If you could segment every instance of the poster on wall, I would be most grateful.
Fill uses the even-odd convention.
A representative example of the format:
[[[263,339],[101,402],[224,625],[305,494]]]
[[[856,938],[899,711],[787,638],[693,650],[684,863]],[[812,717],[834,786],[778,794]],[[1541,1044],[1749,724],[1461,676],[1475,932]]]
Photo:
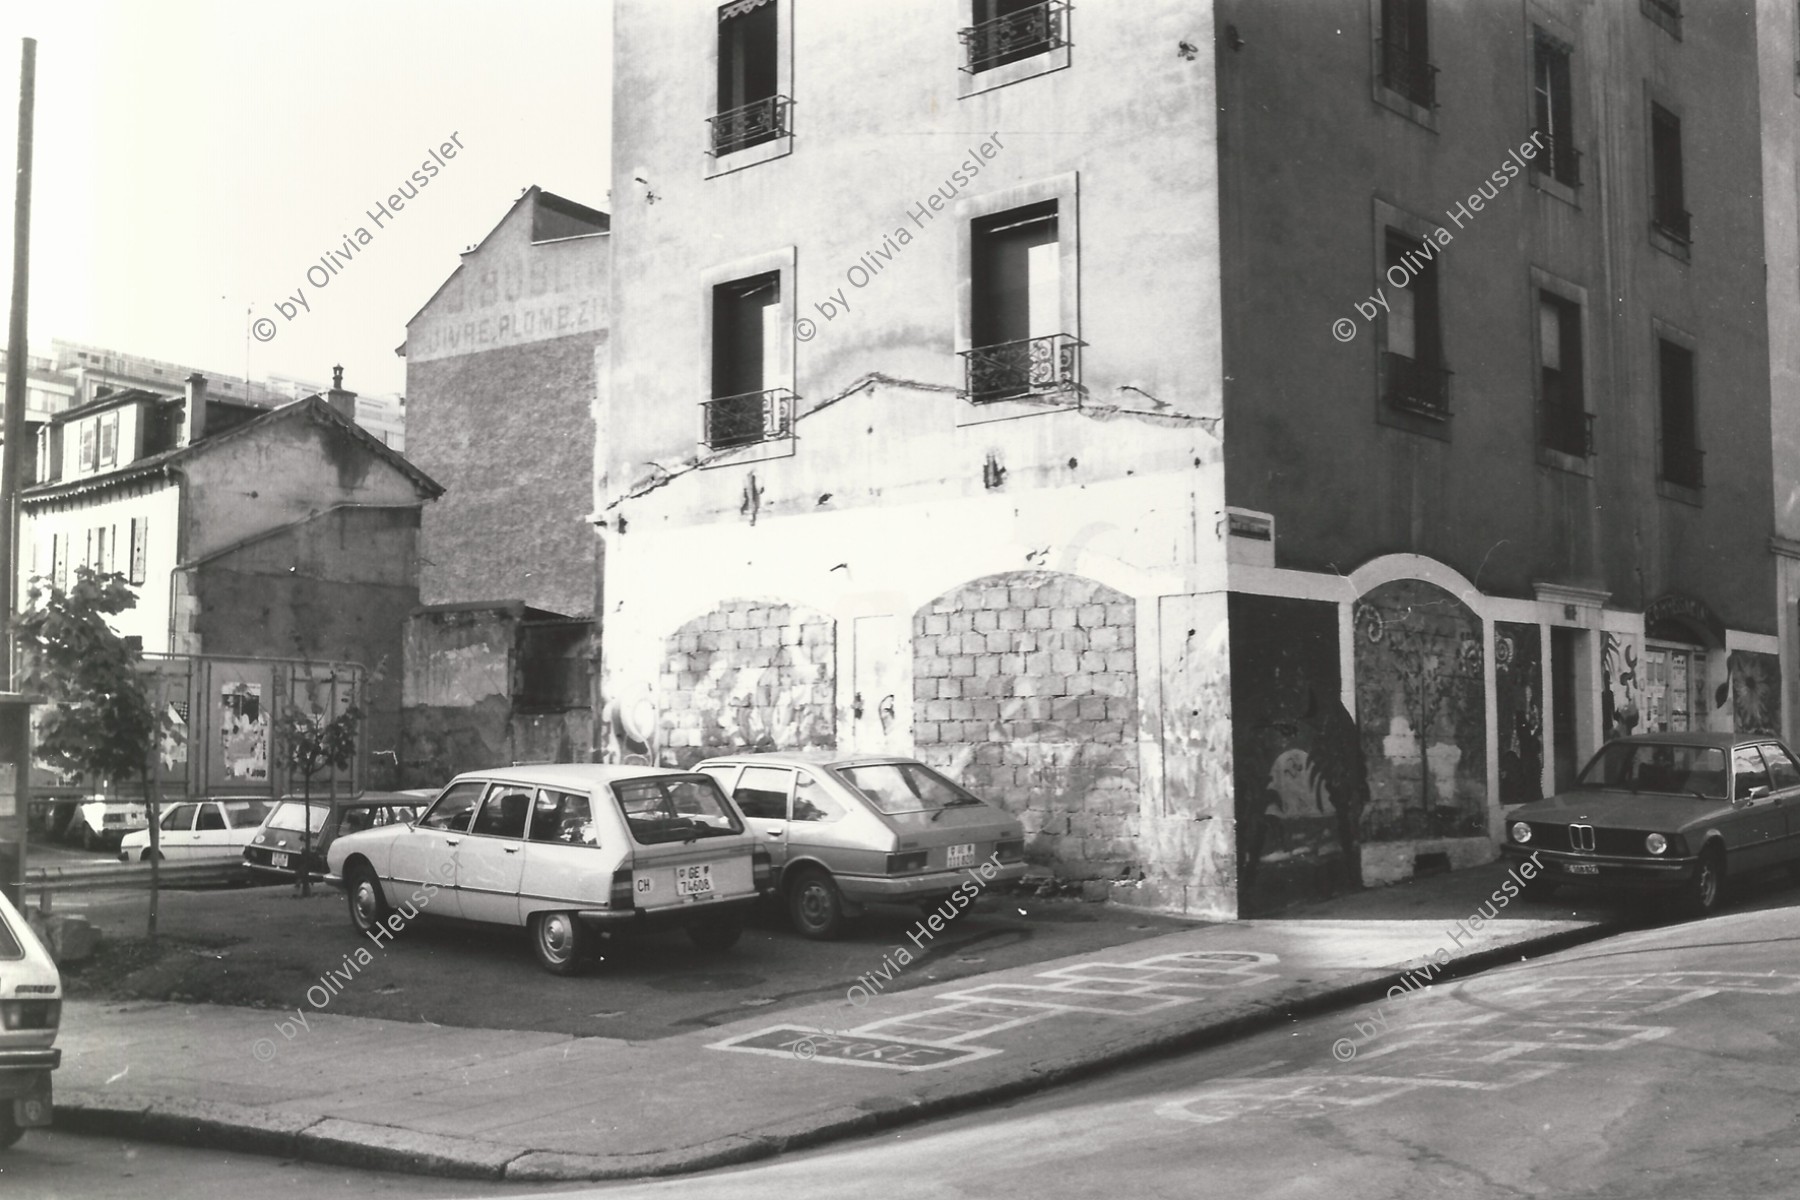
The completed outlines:
[[[267,714],[263,705],[261,682],[238,682],[223,683],[220,694],[220,733],[225,779],[266,781],[268,777],[268,731]]]

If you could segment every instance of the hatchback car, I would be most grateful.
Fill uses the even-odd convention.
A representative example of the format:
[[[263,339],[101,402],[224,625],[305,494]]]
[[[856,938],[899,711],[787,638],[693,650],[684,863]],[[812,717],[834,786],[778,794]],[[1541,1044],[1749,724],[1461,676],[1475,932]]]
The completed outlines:
[[[95,794],[77,805],[63,834],[64,840],[80,844],[85,850],[96,851],[118,847],[129,833],[146,829],[148,824],[146,804],[139,802],[122,801]]]
[[[61,979],[55,962],[16,908],[0,893],[0,1149],[16,1143],[26,1128],[48,1126],[52,1120],[53,1098],[52,1072],[60,1066],[61,1051],[53,1045],[59,1029],[62,999]]]
[[[351,922],[366,935],[394,927],[394,909],[493,924],[526,927],[539,964],[555,974],[578,972],[597,933],[682,927],[701,948],[723,950],[737,942],[747,911],[769,884],[769,859],[732,804],[708,775],[642,766],[556,764],[467,773],[451,780],[416,823],[375,828],[339,837],[327,848],[328,882],[347,890]]]
[[[831,757],[797,753],[770,753],[711,758],[694,768],[711,776],[732,797],[772,857],[778,890],[798,931],[809,938],[835,938],[867,902],[891,902],[928,906],[939,903],[970,879],[969,870],[991,862],[990,872],[979,877],[983,886],[1024,875],[1024,832],[1019,821],[915,759],[878,756]]]
[[[244,863],[254,878],[291,881],[310,840],[309,875],[314,879],[323,879],[327,871],[326,849],[338,836],[391,825],[411,825],[436,793],[431,790],[397,792],[370,792],[333,802],[328,798],[287,798],[277,804],[243,850]]]
[[[1561,884],[1674,893],[1694,912],[1704,914],[1717,907],[1724,880],[1776,866],[1800,864],[1800,766],[1787,748],[1772,737],[1703,732],[1645,734],[1608,743],[1589,761],[1571,790],[1512,810],[1504,855],[1519,862],[1536,856],[1545,870],[1528,886],[1545,891]]]
[[[161,856],[168,861],[183,861],[213,857],[238,858],[271,809],[270,801],[261,799],[228,799],[165,803],[159,824]],[[124,836],[120,843],[119,861],[148,860],[150,852],[150,831],[146,828]]]

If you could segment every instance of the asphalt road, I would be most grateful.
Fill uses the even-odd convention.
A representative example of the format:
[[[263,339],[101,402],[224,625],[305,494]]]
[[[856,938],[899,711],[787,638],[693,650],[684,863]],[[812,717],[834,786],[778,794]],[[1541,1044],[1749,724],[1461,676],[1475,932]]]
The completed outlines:
[[[572,980],[549,975],[536,965],[524,932],[419,920],[375,952],[375,960],[331,1003],[334,1014],[647,1040],[841,996],[859,976],[876,968],[920,918],[917,908],[875,908],[840,941],[811,943],[792,932],[781,912],[763,912],[729,952],[702,952],[681,931],[610,943],[600,966]],[[368,940],[351,929],[342,893],[324,887],[302,900],[288,885],[163,893],[160,918],[161,955],[150,959],[134,941],[143,935],[146,894],[132,891],[77,893],[57,898],[56,911],[85,913],[135,970],[122,975],[116,956],[99,982],[88,966],[64,971],[69,994],[212,1002],[287,1009],[305,1005],[306,990]],[[915,959],[900,987],[914,987],[1085,952],[1191,927],[1192,923],[1074,899],[1037,899],[989,895],[965,911]]]

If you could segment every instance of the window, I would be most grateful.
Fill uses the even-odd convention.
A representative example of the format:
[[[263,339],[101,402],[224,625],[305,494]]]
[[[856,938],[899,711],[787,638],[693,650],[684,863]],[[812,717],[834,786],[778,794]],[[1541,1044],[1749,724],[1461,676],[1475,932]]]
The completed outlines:
[[[532,797],[530,791],[496,785],[469,829],[472,834],[509,839],[518,839],[524,836],[527,820],[532,808]]]
[[[1661,424],[1661,476],[1668,482],[1696,489],[1703,485],[1702,452],[1698,447],[1695,390],[1695,366],[1692,352],[1666,339],[1658,339]]]
[[[116,410],[102,415],[98,420],[98,432],[99,444],[97,465],[102,468],[116,466],[118,456],[119,414]]]
[[[1592,454],[1592,415],[1586,411],[1583,384],[1583,359],[1581,309],[1577,304],[1547,291],[1539,291],[1539,327],[1541,438],[1543,446],[1561,453],[1584,458]]]
[[[843,806],[835,799],[812,777],[805,773],[799,773],[793,803],[792,819],[797,822],[830,822],[840,819],[845,813]]]
[[[79,467],[84,471],[91,471],[97,469],[97,423],[90,420],[81,423],[79,429]]]
[[[226,830],[227,824],[223,812],[214,804],[206,804],[200,807],[196,829],[203,831],[214,830]]]
[[[777,820],[787,820],[789,794],[793,784],[794,772],[784,769],[759,766],[747,766],[732,794],[732,798],[746,817]]]
[[[539,791],[531,813],[530,841],[585,846],[598,846],[599,842],[592,815],[589,796],[546,789]]]
[[[103,526],[97,528],[93,531],[94,539],[94,559],[92,566],[98,572],[104,573],[109,569],[107,565],[108,553],[108,528]]]
[[[742,833],[743,827],[713,780],[705,774],[638,779],[616,782],[612,789],[634,840],[643,845],[692,841],[697,838]]]
[[[474,810],[486,785],[477,781],[467,781],[451,785],[438,799],[420,822],[419,827],[428,829],[460,832],[467,828],[470,815]]]
[[[779,0],[736,0],[719,8],[717,67],[718,87],[717,115],[712,118],[712,154],[721,156],[770,142],[788,133],[788,98],[779,94],[780,60]]]
[[[1755,746],[1735,748],[1732,755],[1734,780],[1733,799],[1738,800],[1750,799],[1767,793],[1769,789],[1769,772]]]
[[[161,830],[171,832],[186,832],[191,830],[199,805],[189,803],[177,805],[161,820]]]
[[[918,763],[897,762],[835,768],[835,773],[885,814],[927,811],[982,803],[979,799],[930,768]]]
[[[1391,286],[1397,278],[1406,280],[1403,286],[1392,287],[1386,323],[1386,341],[1382,355],[1384,400],[1391,408],[1437,420],[1448,418],[1448,371],[1444,368],[1439,305],[1438,273],[1435,247],[1428,249],[1426,241],[1416,240],[1390,227],[1386,233],[1386,283]]]
[[[130,522],[130,533],[131,539],[129,569],[129,582],[134,585],[142,585],[146,582],[145,561],[145,545],[147,533],[147,521],[133,517]]]
[[[1057,200],[1048,200],[974,220],[971,225],[970,349],[966,355],[966,387],[970,401],[979,403],[1065,390],[1075,386],[1077,339],[1063,330],[1061,259]]]
[[[1435,67],[1430,65],[1426,0],[1380,0],[1380,82],[1384,87],[1423,109],[1435,108]]]
[[[1579,186],[1579,152],[1575,149],[1572,101],[1570,49],[1540,29],[1536,31],[1534,42],[1533,93],[1535,130],[1544,153],[1535,162],[1539,173],[1571,188]]]
[[[69,537],[65,535],[53,535],[53,587],[64,592],[68,591],[69,561],[71,546]]]
[[[1681,120],[1662,105],[1651,104],[1652,198],[1652,225],[1654,230],[1684,247],[1691,241],[1690,215],[1684,208]]]
[[[966,71],[973,75],[1042,55],[1066,45],[1065,23],[1069,6],[1059,0],[1038,3],[1031,0],[973,0],[973,25],[962,30],[960,35],[966,50]]]
[[[712,399],[706,402],[705,444],[716,450],[780,438],[791,434],[792,392],[776,385],[782,361],[780,340],[783,332],[780,273],[774,271],[714,286],[712,293]]]
[[[1760,747],[1764,757],[1768,764],[1770,785],[1773,790],[1780,791],[1800,786],[1800,770],[1784,748],[1775,744],[1765,744]]]

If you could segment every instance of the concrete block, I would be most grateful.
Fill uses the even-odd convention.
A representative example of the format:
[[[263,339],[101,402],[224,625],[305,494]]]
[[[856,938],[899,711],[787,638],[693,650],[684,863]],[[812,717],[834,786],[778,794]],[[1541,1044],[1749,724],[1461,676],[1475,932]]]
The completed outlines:
[[[1050,620],[1052,628],[1063,629],[1073,628],[1077,625],[1076,609],[1068,607],[1059,607],[1051,610]]]
[[[990,609],[984,609],[974,614],[974,630],[981,632],[987,632],[997,630],[998,626],[999,615],[997,611]]]
[[[1020,630],[1024,628],[1025,622],[1025,611],[1019,607],[1010,607],[999,611],[998,617],[999,628],[1003,630]]]
[[[1108,653],[1106,657],[1106,665],[1108,670],[1122,673],[1136,674],[1136,652],[1128,649]]]
[[[1053,651],[1051,657],[1051,670],[1058,674],[1065,675],[1073,673],[1080,669],[1079,655],[1075,652],[1067,650]]]
[[[1127,602],[1111,604],[1107,606],[1106,620],[1108,624],[1131,628],[1135,627],[1135,603]]]
[[[975,660],[972,655],[960,654],[950,659],[950,668],[949,673],[954,676],[971,676],[975,674]]]
[[[1100,627],[1106,623],[1106,611],[1105,606],[1097,604],[1082,605],[1077,611],[1077,621],[1080,626],[1091,629]]]
[[[1029,608],[1024,611],[1024,624],[1026,629],[1050,629],[1052,622],[1052,613],[1050,609],[1039,607],[1037,608]]]
[[[924,632],[929,635],[937,635],[946,633],[949,629],[949,622],[946,615],[939,613],[931,613],[924,616]]]

